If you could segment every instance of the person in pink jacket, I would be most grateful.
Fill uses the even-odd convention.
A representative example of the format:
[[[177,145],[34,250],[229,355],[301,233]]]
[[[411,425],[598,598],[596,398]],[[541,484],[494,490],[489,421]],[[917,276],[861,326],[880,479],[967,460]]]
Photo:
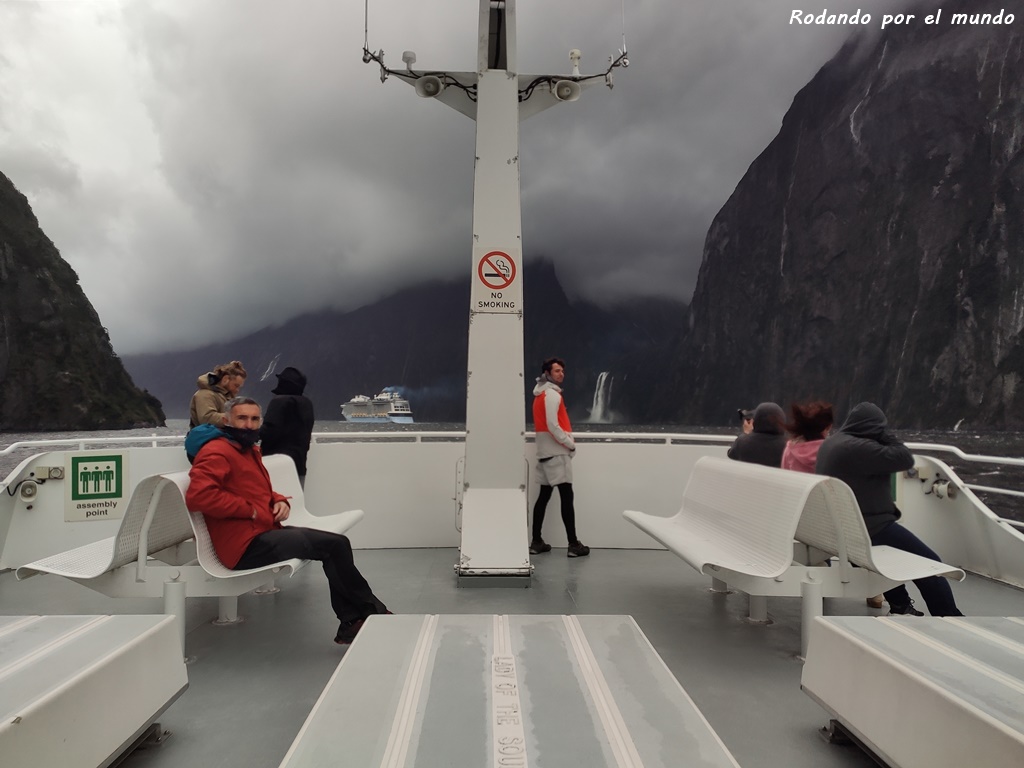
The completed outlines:
[[[781,464],[782,468],[813,474],[818,451],[824,439],[831,430],[834,419],[832,404],[821,401],[817,401],[804,404],[795,403],[790,406],[791,420],[783,426],[791,436],[784,449]]]
[[[833,406],[820,400],[806,404],[792,404],[790,409],[792,418],[785,426],[786,431],[792,436],[787,443],[783,453],[781,468],[814,474],[818,451],[825,439],[831,431],[834,421]],[[866,598],[867,606],[878,609],[883,606],[883,595]]]

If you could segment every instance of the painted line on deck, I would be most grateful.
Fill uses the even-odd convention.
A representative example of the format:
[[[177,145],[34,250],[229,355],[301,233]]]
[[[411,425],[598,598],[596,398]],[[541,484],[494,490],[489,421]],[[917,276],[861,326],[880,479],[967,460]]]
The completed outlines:
[[[417,710],[439,616],[435,614],[426,616],[423,621],[414,651],[412,660],[400,698],[386,748],[381,763],[381,768],[401,768],[405,766],[415,722]]]
[[[643,763],[621,714],[617,706],[577,617],[573,616],[563,616],[563,621],[592,698],[593,699],[617,764],[618,768],[643,768]]]

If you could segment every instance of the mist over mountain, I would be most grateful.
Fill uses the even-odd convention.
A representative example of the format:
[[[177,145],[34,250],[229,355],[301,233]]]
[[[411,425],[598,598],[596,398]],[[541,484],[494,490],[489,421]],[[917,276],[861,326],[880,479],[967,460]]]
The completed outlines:
[[[599,375],[608,371],[604,418],[627,423],[731,424],[737,407],[822,397],[837,404],[840,416],[859,400],[873,400],[901,427],[1024,428],[1024,32],[1024,0],[1004,0],[998,4],[1017,18],[1013,25],[970,24],[988,3],[944,2],[942,23],[857,32],[794,98],[778,134],[750,166],[708,230],[697,287],[689,308],[670,300],[639,299],[610,307],[569,299],[551,260],[534,257],[524,266],[525,410],[541,358],[558,354],[567,362],[566,400],[574,421],[588,419]],[[40,229],[25,199],[0,176],[0,429],[109,428],[162,421],[157,396],[171,417],[184,418],[198,377],[221,362],[241,358],[250,373],[244,392],[266,403],[282,367],[302,368],[320,420],[339,419],[341,402],[391,386],[402,387],[419,422],[464,421],[470,280],[422,283],[347,313],[252,305],[255,316],[295,318],[240,338],[223,338],[213,327],[187,351],[116,357],[75,275]],[[950,24],[957,12],[970,14],[964,24]],[[148,393],[135,390],[124,368]],[[918,18],[934,10],[925,3]]]
[[[241,338],[205,345],[189,351],[126,356],[125,363],[135,379],[161,398],[171,418],[186,418],[198,376],[219,363],[240,358],[249,373],[243,393],[266,404],[278,379],[272,373],[290,365],[301,369],[309,379],[306,394],[313,400],[319,420],[341,419],[340,405],[356,394],[374,395],[386,386],[399,386],[410,401],[417,422],[464,422],[470,289],[468,274],[465,281],[425,283],[350,312],[320,312],[305,314],[286,323]],[[686,311],[685,305],[669,300],[642,299],[606,308],[569,300],[550,261],[538,259],[525,264],[524,291],[525,375],[530,390],[542,359],[556,354],[566,360],[568,375],[565,392],[571,416],[578,421],[588,418],[599,373],[611,372],[610,417],[623,421],[633,421],[648,402],[651,380],[667,372],[670,362],[664,351],[677,345]],[[533,400],[525,387],[522,408]],[[496,409],[510,405],[495,402]]]
[[[58,250],[41,229],[27,200],[4,174],[0,172],[0,431],[115,429],[164,424],[164,416],[156,399],[135,387],[112,348],[107,332],[79,285],[77,273],[62,259]]]
[[[796,96],[778,135],[752,164],[709,229],[685,338],[675,352],[676,367],[655,400],[674,402],[678,421],[716,421],[765,400],[829,399],[843,412],[865,398],[879,404],[897,425],[917,427],[987,426],[1020,428],[1024,423],[1024,217],[1024,43],[1020,21],[1010,26],[948,24],[954,13],[992,10],[976,2],[943,3],[944,22],[853,37]],[[1024,20],[1024,1],[996,3]]]

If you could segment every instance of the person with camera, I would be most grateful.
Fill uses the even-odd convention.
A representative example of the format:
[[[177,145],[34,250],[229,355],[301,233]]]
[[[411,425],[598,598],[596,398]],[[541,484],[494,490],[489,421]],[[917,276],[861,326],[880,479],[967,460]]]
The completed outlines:
[[[738,436],[726,454],[731,459],[773,467],[780,467],[783,453],[786,445],[786,439],[783,428],[785,417],[782,407],[772,402],[760,403],[754,411],[751,421],[751,432]]]

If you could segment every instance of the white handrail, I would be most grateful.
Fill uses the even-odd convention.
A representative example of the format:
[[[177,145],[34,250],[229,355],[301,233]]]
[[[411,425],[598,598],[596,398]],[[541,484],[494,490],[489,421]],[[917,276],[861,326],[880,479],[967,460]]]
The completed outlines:
[[[971,484],[964,484],[965,487],[973,491],[977,491],[1014,496],[1020,497],[1024,497],[1024,492],[998,488],[994,487]]]
[[[180,442],[184,440],[185,435],[174,435],[164,436],[153,435],[149,436],[121,437],[75,438],[22,441],[15,442],[6,448],[0,451],[0,456],[6,455],[20,449],[50,446],[83,446],[89,444],[101,445],[139,443]]]
[[[1005,457],[993,457],[980,454],[969,454],[954,446],[940,444],[922,443],[905,443],[906,447],[911,450],[923,451],[944,452],[952,453],[960,458],[981,463],[1004,464],[1018,466],[1024,466],[1024,459]]]

